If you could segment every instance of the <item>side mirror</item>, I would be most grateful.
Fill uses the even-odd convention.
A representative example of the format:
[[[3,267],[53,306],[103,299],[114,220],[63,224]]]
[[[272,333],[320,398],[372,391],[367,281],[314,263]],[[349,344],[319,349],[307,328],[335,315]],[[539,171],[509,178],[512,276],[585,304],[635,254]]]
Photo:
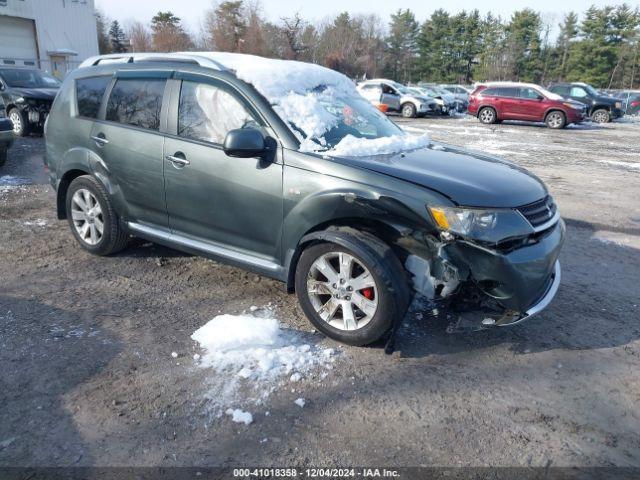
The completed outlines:
[[[265,142],[265,137],[259,130],[251,128],[235,129],[228,132],[224,140],[223,149],[226,154],[231,157],[248,158],[260,157],[264,155],[268,149]]]

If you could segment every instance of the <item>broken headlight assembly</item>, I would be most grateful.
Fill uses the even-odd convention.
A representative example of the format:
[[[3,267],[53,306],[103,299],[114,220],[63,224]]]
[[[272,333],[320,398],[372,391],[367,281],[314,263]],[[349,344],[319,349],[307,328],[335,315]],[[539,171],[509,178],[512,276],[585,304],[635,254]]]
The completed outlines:
[[[479,241],[485,243],[496,244],[507,239],[527,236],[535,232],[527,220],[518,212],[512,209],[485,209],[450,207],[427,207],[435,223],[442,231],[468,239]]]

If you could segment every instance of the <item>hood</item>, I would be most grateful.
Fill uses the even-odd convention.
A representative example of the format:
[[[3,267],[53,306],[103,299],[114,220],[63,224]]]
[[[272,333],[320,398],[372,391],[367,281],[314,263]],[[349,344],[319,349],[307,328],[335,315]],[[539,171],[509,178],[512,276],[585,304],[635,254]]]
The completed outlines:
[[[59,89],[55,88],[31,88],[13,87],[10,92],[15,96],[21,96],[26,99],[49,100],[53,101]]]
[[[361,157],[334,157],[335,161],[381,173],[434,190],[448,197],[458,205],[473,207],[492,207],[497,208],[516,207],[532,203],[543,198],[548,194],[545,186],[538,178],[524,169],[498,158],[478,153],[474,153],[450,146],[432,144],[428,147],[402,153]]]

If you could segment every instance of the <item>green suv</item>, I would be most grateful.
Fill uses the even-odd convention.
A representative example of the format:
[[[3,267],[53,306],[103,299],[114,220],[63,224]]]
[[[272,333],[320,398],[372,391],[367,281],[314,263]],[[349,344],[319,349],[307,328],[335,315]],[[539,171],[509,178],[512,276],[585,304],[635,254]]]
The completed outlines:
[[[294,292],[310,321],[327,336],[352,345],[365,345],[380,339],[403,318],[415,292],[435,303],[474,313],[478,328],[514,324],[546,308],[556,293],[560,279],[558,257],[566,231],[555,204],[542,182],[530,173],[501,159],[431,142],[424,136],[409,136],[357,93],[354,84],[343,75],[317,65],[227,53],[113,55],[90,58],[66,78],[54,103],[46,127],[46,161],[57,196],[57,217],[67,220],[80,246],[93,254],[110,255],[126,247],[130,235],[216,259],[283,281]]]

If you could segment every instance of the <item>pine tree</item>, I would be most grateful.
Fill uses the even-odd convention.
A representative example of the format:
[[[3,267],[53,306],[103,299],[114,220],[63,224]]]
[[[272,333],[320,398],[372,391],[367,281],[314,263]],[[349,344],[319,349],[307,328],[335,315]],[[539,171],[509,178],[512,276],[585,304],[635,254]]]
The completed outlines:
[[[396,13],[392,14],[389,26],[390,31],[387,39],[388,51],[391,63],[391,71],[396,79],[403,83],[407,83],[413,79],[415,72],[414,68],[417,51],[417,46],[418,24],[413,13],[408,9],[405,10],[399,9]]]
[[[109,31],[109,38],[111,46],[112,53],[122,53],[127,51],[125,44],[125,36],[123,30],[122,30],[118,21],[114,20],[111,24]]]

